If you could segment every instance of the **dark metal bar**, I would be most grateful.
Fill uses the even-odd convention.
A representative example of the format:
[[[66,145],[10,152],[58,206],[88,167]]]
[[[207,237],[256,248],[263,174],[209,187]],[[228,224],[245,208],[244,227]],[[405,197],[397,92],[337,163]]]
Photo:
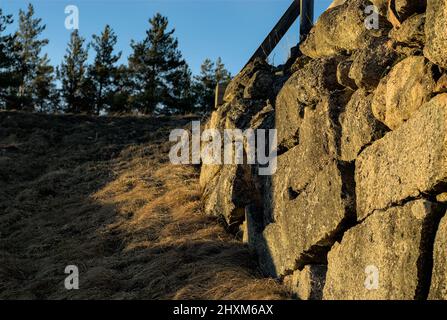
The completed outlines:
[[[300,0],[292,0],[294,1],[282,17],[262,43],[261,45],[250,59],[247,64],[251,62],[255,59],[259,57],[265,59],[269,58],[268,57],[292,25],[296,20],[300,14]],[[306,2],[308,0],[301,0]],[[313,13],[313,6],[312,11]],[[307,8],[307,6],[304,7]]]
[[[313,27],[314,15],[314,0],[301,0],[301,7],[300,28],[300,41],[303,41]]]

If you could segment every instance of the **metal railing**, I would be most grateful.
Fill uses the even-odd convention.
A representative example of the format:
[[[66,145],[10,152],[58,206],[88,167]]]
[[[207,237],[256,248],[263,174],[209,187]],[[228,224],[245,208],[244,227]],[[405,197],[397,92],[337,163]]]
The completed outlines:
[[[257,58],[260,58],[266,60],[296,20],[300,15],[300,41],[304,40],[307,35],[310,31],[313,25],[314,15],[314,0],[293,0],[292,4],[289,7],[252,56],[244,67],[244,68],[251,62]],[[215,99],[215,106],[216,108],[223,103],[225,87],[219,84],[216,86]]]
[[[258,57],[266,60],[299,16],[300,16],[300,41],[305,38],[313,26],[314,14],[314,0],[294,0],[287,10],[261,44],[247,63],[248,64]]]

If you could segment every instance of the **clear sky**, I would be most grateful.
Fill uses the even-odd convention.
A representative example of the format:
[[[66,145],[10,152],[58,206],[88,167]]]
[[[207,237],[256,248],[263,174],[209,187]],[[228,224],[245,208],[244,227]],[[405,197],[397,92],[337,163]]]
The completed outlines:
[[[220,56],[232,74],[236,74],[249,58],[291,3],[291,0],[0,0],[0,7],[7,13],[13,14],[16,19],[19,8],[26,8],[28,3],[33,3],[37,15],[48,26],[43,35],[51,41],[45,49],[54,65],[61,63],[71,31],[65,29],[65,7],[69,5],[77,5],[80,13],[80,34],[89,41],[92,34],[100,33],[106,24],[110,24],[118,35],[118,50],[123,52],[122,63],[126,63],[131,50],[130,45],[131,39],[142,40],[149,25],[147,20],[157,12],[168,17],[171,27],[176,29],[175,34],[179,41],[179,47],[194,73],[198,72],[202,61],[208,57],[214,60]],[[294,25],[271,56],[271,62],[278,64],[283,63],[291,47],[298,42],[298,26]],[[316,0],[316,17],[330,4],[333,0]]]

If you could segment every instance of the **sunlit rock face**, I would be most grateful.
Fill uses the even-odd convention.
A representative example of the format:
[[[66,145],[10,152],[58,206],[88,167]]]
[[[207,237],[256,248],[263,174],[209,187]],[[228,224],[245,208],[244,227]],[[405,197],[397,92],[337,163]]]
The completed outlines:
[[[224,216],[229,224],[245,226],[232,231],[245,233],[244,239],[259,258],[260,267],[265,274],[282,280],[299,299],[446,299],[447,267],[446,234],[447,188],[447,68],[446,3],[442,0],[422,1],[347,0],[335,1],[318,20],[308,37],[300,45],[301,53],[282,67],[273,68],[258,61],[246,67],[227,88],[226,104],[216,111],[208,124],[221,129],[229,127],[277,129],[277,169],[272,176],[258,176],[259,165],[228,167],[202,167],[204,194],[207,212]],[[371,18],[371,12],[365,9],[372,5],[376,5],[378,29],[368,29],[365,20]]]

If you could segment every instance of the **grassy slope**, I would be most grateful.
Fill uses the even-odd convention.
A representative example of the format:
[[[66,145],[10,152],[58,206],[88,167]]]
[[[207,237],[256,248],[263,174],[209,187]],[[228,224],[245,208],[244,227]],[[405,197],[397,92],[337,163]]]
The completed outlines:
[[[190,166],[173,166],[168,161],[169,143],[168,136],[171,129],[184,127],[190,119],[182,118],[92,118],[80,116],[50,116],[0,112],[0,298],[49,299],[75,298],[122,299],[274,299],[284,297],[284,292],[275,282],[261,277],[246,247],[227,234],[214,218],[203,216],[200,210],[197,168]],[[78,265],[80,272],[80,290],[68,291],[64,289],[65,265]]]

